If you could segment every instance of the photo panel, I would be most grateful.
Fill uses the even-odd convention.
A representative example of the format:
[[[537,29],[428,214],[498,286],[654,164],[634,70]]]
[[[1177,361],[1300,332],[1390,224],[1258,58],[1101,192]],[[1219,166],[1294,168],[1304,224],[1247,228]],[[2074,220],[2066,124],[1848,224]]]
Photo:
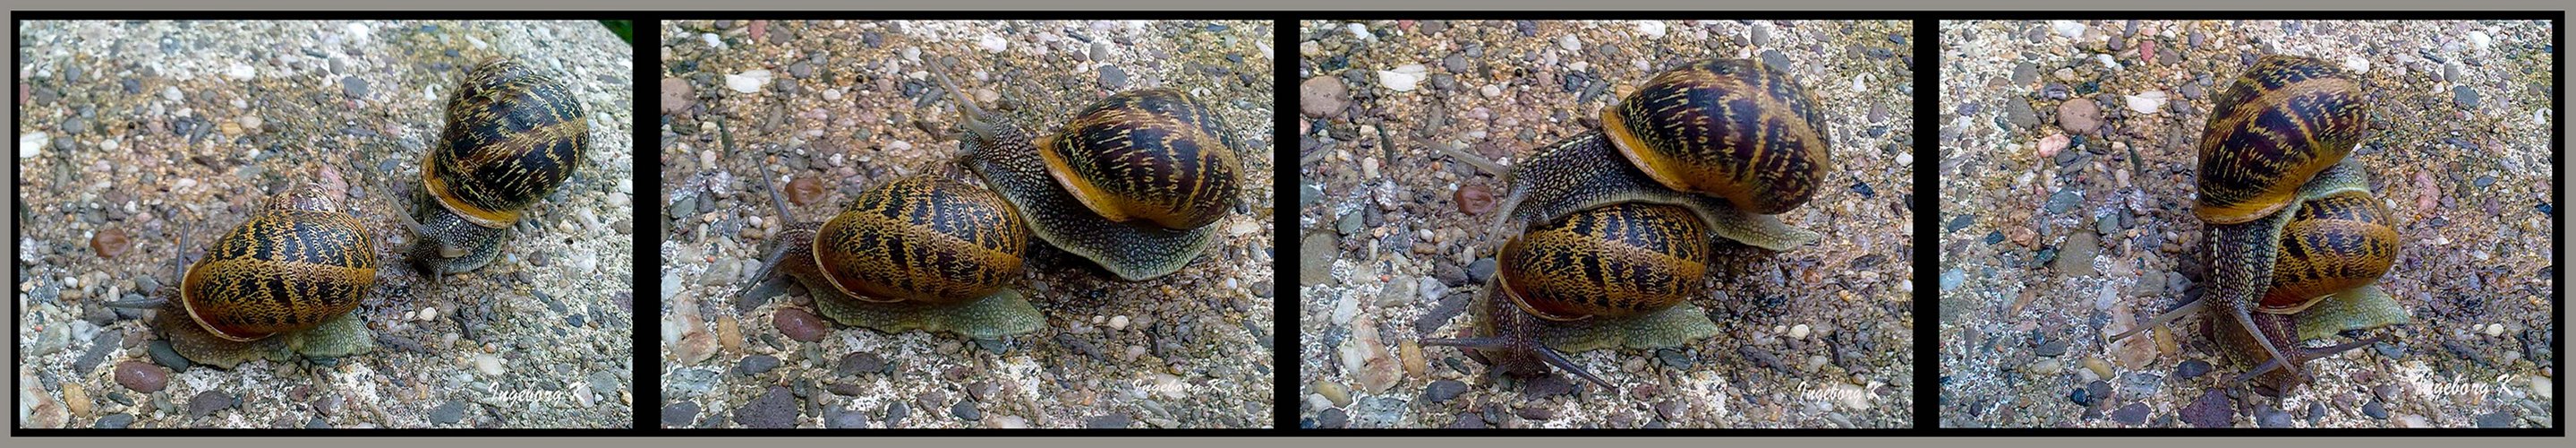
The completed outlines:
[[[1271,426],[1274,400],[1272,258],[1273,22],[1252,20],[679,20],[661,24],[663,208],[662,427],[673,428],[1259,428]]]
[[[2101,20],[1963,20],[1942,22],[1940,301],[1941,426],[1956,428],[2523,428],[2555,426],[2555,246],[2533,242],[2555,240],[2555,24],[2545,20]]]
[[[628,428],[633,423],[632,206],[633,49],[612,23],[590,20],[19,20],[18,183],[18,390],[21,428]]]
[[[1913,22],[1898,20],[1433,20],[1305,20],[1299,27],[1299,239],[1300,428],[1905,428],[1914,424],[1913,235]]]

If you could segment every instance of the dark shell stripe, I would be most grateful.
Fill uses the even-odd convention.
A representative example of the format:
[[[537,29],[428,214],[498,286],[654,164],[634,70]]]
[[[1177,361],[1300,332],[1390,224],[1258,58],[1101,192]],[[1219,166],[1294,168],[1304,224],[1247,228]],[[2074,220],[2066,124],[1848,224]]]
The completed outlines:
[[[2199,147],[2198,216],[2217,224],[2242,222],[2282,209],[2296,190],[2312,176],[2346,157],[2365,131],[2367,109],[2359,97],[2359,83],[2320,60],[2274,56],[2259,61],[2217,98],[2215,114],[2205,128]]]
[[[434,152],[428,175],[444,181],[445,191],[436,192],[448,203],[477,209],[459,211],[484,217],[515,216],[514,212],[536,202],[569,178],[589,143],[584,109],[561,81],[518,64],[504,62],[478,67],[448,106],[449,122],[443,134],[444,143]]]

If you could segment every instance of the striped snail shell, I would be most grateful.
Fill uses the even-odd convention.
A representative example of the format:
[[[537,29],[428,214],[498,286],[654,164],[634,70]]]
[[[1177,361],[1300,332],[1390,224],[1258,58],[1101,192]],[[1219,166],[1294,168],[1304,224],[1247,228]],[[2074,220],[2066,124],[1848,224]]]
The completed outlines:
[[[1022,277],[1029,232],[1001,198],[982,188],[933,176],[908,177],[858,194],[833,218],[808,230],[789,230],[789,241],[805,240],[786,257],[811,259],[789,266],[811,266],[807,269],[789,269],[790,274],[813,279],[809,284],[827,284],[840,293],[865,301],[949,305],[981,298]]]
[[[1581,320],[1596,317],[1626,317],[1671,307],[1703,291],[1710,258],[1704,227],[1699,218],[1681,207],[1638,203],[1624,203],[1577,213],[1519,236],[1507,243],[1498,256],[1501,284],[1519,308],[1537,317],[1557,321]]]
[[[1045,161],[1048,174],[1087,208],[1108,220],[1122,222],[1141,219],[1169,229],[1190,229],[1204,226],[1222,217],[1239,194],[1236,156],[1220,123],[1199,104],[1176,89],[1146,89],[1115,94],[1077,114],[1060,132],[1038,140],[1038,153]]]
[[[2347,191],[2303,203],[2281,231],[2280,256],[2274,265],[2271,288],[2260,302],[2261,312],[2287,315],[2305,310],[2332,294],[2376,282],[2394,263],[2399,236],[2389,223],[2390,213],[2380,201],[2365,191]]]
[[[2228,88],[2218,93],[2199,145],[2196,214],[2205,221],[2224,225],[2247,222],[2281,211],[2309,178],[2346,158],[2365,133],[2368,110],[2358,80],[2325,61],[2315,58],[2273,55],[2261,58]]]
[[[1727,198],[1737,207],[1757,214],[1780,214],[1810,201],[1818,189],[1819,179],[1828,162],[1825,122],[1810,93],[1778,69],[1757,61],[1742,59],[1713,59],[1692,62],[1660,73],[1602,113],[1602,130],[1622,156],[1666,188]]]
[[[474,67],[446,105],[447,121],[439,142],[431,147],[421,165],[422,192],[433,200],[414,202],[413,229],[422,239],[411,251],[412,262],[432,277],[477,269],[493,260],[508,227],[520,220],[527,209],[563,184],[579,166],[590,142],[584,108],[562,80],[510,59],[495,59]]]
[[[189,319],[215,337],[237,342],[258,340],[275,334],[309,329],[354,310],[374,284],[378,264],[369,235],[355,216],[342,212],[319,184],[303,183],[274,198],[248,220],[220,237],[203,257],[186,270],[179,285],[179,303]]]
[[[984,111],[962,96],[954,96],[964,134],[959,142],[967,166],[1024,218],[1031,235],[1069,253],[1093,261],[1119,278],[1136,282],[1176,273],[1212,245],[1215,226],[1173,228],[1147,216],[1162,216],[1176,224],[1207,223],[1237,201],[1233,149],[1242,147],[1208,114],[1175,92],[1150,90],[1114,96],[1093,109],[1119,111],[1076,121],[1067,131],[1042,139],[1007,118]],[[1129,130],[1156,129],[1155,133],[1110,138],[1116,131],[1082,132],[1084,127],[1120,125],[1084,121],[1149,116],[1154,125]],[[1044,144],[1070,149],[1080,145],[1035,142],[1066,139],[1122,142],[1092,146],[1105,152],[1067,151],[1065,156],[1045,156]],[[943,72],[934,70],[952,96],[961,90]],[[1094,207],[1111,208],[1133,219],[1122,223]],[[1067,186],[1066,176],[1090,180],[1087,187]],[[1079,174],[1088,169],[1099,169],[1108,176]],[[1109,180],[1125,176],[1147,176],[1132,180]],[[1153,153],[1183,149],[1191,153]],[[1096,168],[1076,168],[1091,163]]]

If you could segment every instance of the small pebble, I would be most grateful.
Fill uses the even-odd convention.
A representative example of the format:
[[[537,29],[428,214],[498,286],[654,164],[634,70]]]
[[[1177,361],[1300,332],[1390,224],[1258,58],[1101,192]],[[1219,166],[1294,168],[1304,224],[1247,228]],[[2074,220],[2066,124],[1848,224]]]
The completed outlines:
[[[168,372],[161,367],[133,360],[120,361],[115,367],[114,377],[119,384],[136,391],[149,393],[159,391],[166,387]]]

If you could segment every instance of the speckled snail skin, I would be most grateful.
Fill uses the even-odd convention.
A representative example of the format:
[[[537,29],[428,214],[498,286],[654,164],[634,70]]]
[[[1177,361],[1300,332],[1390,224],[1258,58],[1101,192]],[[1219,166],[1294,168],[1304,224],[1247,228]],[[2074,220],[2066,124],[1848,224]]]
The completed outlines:
[[[513,60],[501,59],[486,62],[472,69],[446,106],[447,122],[439,142],[431,147],[421,164],[421,188],[417,193],[408,225],[420,241],[409,251],[411,263],[434,281],[445,274],[476,270],[494,260],[508,231],[530,207],[564,183],[581,164],[590,141],[584,109],[563,81]]]
[[[1056,247],[1096,263],[1123,280],[1136,281],[1158,278],[1180,270],[1212,244],[1213,224],[1239,201],[1237,148],[1245,148],[1207,108],[1175,89],[1142,89],[1115,94],[1083,109],[1057,133],[1035,137],[1025,128],[975,106],[942,70],[934,70],[957,104],[964,135],[960,142],[967,166],[1015,208],[1037,237]]]
[[[354,321],[347,317],[374,286],[379,263],[370,237],[357,218],[339,210],[340,206],[318,185],[304,182],[270,200],[250,218],[215,240],[201,259],[188,266],[174,287],[178,299],[109,303],[113,306],[162,308],[155,322],[181,355],[198,362],[227,368],[259,355],[248,348],[275,335],[304,333],[335,321]],[[314,352],[340,354],[356,348],[324,350],[316,344]],[[314,341],[346,342],[347,336],[335,336]]]
[[[1504,176],[1511,187],[1499,210],[1497,233],[1514,236],[1499,252],[1500,272],[1478,300],[1473,338],[1422,340],[1423,345],[1462,347],[1497,367],[1493,372],[1526,376],[1544,374],[1549,364],[1611,389],[1615,387],[1566,360],[1560,350],[1672,347],[1716,335],[1716,326],[1704,314],[1675,307],[1704,291],[1711,244],[1722,239],[1777,252],[1811,243],[1818,234],[1784,225],[1771,215],[1790,211],[1812,199],[1829,164],[1825,122],[1809,93],[1779,70],[1751,60],[1712,59],[1687,63],[1658,74],[1603,113],[1602,127],[1536,150]],[[1445,147],[1454,156],[1492,171],[1502,171],[1489,161]]]
[[[2389,220],[2390,214],[2369,189],[2363,167],[2345,159],[2365,134],[2367,111],[2359,82],[2321,59],[2275,55],[2260,59],[2229,88],[2219,93],[2199,146],[2200,160],[2195,213],[2206,222],[2212,273],[2208,296],[2113,337],[2120,340],[2203,310],[2212,310],[2207,327],[2226,352],[2254,367],[2237,378],[2281,392],[2306,380],[2299,363],[2366,345],[2377,338],[2320,348],[2303,347],[2299,343],[2345,332],[2406,323],[2408,313],[2374,285],[2393,263],[2400,240]]]

